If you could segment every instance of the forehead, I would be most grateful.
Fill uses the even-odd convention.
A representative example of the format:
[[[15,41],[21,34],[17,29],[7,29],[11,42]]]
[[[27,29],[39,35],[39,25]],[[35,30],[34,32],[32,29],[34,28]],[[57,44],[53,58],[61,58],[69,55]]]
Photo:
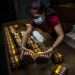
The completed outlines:
[[[40,9],[40,0],[33,0],[31,4],[31,8],[35,10]]]

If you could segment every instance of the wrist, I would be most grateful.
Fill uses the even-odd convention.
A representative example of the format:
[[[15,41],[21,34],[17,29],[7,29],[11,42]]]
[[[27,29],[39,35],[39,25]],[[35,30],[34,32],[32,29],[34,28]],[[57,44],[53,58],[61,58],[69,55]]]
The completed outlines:
[[[55,48],[51,47],[48,49],[48,52],[54,51],[52,50]]]

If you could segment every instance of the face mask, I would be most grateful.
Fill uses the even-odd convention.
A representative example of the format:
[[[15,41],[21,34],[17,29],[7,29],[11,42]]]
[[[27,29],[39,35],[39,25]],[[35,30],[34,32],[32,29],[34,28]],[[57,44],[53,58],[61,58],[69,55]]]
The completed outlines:
[[[35,16],[33,20],[34,23],[38,24],[38,25],[43,23],[45,19],[45,17],[43,16]]]

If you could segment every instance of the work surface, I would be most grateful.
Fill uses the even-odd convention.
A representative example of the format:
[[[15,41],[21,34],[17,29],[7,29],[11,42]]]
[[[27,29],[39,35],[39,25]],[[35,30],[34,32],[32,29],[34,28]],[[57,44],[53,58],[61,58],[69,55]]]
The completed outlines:
[[[75,75],[75,50],[70,47],[67,45],[65,43],[61,44],[61,46],[58,48],[58,50],[62,50],[64,52],[64,56],[65,56],[65,63],[67,66],[69,70],[68,72],[68,75]],[[18,70],[19,71],[13,72],[13,75],[28,75],[26,73],[25,70]],[[47,75],[48,74],[48,71],[45,72],[44,70],[46,69],[41,69],[39,75]],[[36,71],[38,71],[38,67],[36,68]],[[34,73],[34,70],[30,72]],[[35,75],[37,75],[36,73]],[[47,74],[44,73],[47,73]],[[39,65],[39,66],[41,66]],[[45,66],[45,65],[44,65]],[[48,66],[49,67],[49,66]],[[37,72],[36,72],[37,73]]]
[[[61,49],[64,54],[65,61],[64,62],[69,70],[68,73],[68,75],[75,75],[74,72],[75,74],[75,50],[70,47],[64,43],[63,43],[56,49],[59,51],[61,51]],[[36,67],[36,64],[33,64],[29,66],[28,71],[26,67],[26,69],[21,68],[23,69],[15,70],[13,73],[12,71],[12,75],[51,75],[49,74],[50,70],[49,68],[48,70],[48,66],[50,69],[51,65],[47,64],[49,65],[45,64],[39,65]],[[44,68],[45,66],[46,68]],[[29,70],[30,69],[32,70]]]

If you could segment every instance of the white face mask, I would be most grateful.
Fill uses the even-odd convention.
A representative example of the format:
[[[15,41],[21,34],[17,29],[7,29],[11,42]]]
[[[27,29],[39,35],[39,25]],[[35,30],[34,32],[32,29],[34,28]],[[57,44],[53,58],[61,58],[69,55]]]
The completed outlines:
[[[34,16],[37,17],[33,19],[34,22],[39,25],[40,24],[42,24],[44,22],[45,18],[45,17],[41,15],[39,16]]]

